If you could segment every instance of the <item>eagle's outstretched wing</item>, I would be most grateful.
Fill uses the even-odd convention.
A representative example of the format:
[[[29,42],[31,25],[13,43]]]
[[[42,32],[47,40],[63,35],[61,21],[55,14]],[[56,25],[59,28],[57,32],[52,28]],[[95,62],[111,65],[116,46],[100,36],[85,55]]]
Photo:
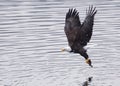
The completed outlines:
[[[69,9],[69,10],[66,15],[65,24],[64,30],[68,40],[69,46],[72,47],[72,45],[73,45],[79,30],[80,30],[81,24],[79,18],[79,14],[76,9]]]
[[[75,40],[79,40],[80,44],[84,46],[88,44],[87,43],[90,41],[92,34],[94,21],[94,17],[97,11],[95,6],[94,8],[93,5],[88,7],[90,8],[87,10],[86,11],[86,17],[84,21],[81,26],[80,31],[80,35],[78,32],[78,36],[81,36],[76,38],[78,39]]]

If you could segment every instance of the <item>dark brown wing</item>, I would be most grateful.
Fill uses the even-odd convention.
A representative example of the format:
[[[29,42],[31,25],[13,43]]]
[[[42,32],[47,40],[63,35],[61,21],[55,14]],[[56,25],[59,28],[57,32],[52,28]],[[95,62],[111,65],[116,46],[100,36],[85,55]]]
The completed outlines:
[[[70,47],[73,45],[79,30],[80,30],[81,24],[79,19],[79,15],[77,14],[79,14],[76,9],[69,9],[69,10],[66,15],[65,25],[64,30],[66,34],[68,41]]]
[[[79,39],[80,40],[80,43],[80,44],[84,46],[88,44],[87,43],[90,41],[92,34],[94,21],[94,17],[96,13],[97,12],[96,7],[90,6],[89,7],[88,11],[86,11],[86,17],[81,27],[81,29],[80,34],[81,32],[80,37],[81,35],[80,39],[78,37],[78,39],[75,39],[78,40]],[[79,34],[78,33],[78,35],[79,35]]]

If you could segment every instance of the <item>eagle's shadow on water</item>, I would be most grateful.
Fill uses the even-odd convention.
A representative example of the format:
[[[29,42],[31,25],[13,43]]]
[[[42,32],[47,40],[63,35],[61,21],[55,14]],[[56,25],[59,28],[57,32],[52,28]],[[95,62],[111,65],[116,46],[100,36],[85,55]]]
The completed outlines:
[[[89,86],[92,81],[93,77],[88,77],[87,80],[82,83],[82,86]]]

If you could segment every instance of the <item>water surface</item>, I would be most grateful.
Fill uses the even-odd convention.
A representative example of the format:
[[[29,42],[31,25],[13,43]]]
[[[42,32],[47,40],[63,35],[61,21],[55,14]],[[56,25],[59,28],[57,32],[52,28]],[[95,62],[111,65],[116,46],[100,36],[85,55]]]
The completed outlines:
[[[0,86],[88,86],[104,86],[118,86],[120,83],[120,58],[119,60],[120,52],[120,23],[120,1],[118,0],[61,0],[0,0]],[[93,34],[92,38],[88,46],[89,46],[88,53],[90,58],[92,59],[94,68],[90,68],[85,62],[83,57],[77,54],[71,54],[67,52],[61,52],[60,49],[64,47],[68,47],[66,37],[64,33],[64,25],[65,15],[69,8],[74,8],[78,9],[80,16],[81,22],[83,22],[85,17],[85,11],[87,7],[92,4],[97,7],[98,12],[95,17],[95,22]]]

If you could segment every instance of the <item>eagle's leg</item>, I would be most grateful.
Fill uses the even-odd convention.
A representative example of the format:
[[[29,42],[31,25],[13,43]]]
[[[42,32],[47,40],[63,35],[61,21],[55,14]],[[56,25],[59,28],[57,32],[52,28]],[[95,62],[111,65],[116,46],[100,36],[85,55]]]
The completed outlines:
[[[88,55],[85,49],[84,50],[83,48],[79,50],[79,54],[84,57],[87,64],[89,64],[89,66],[93,67],[92,64],[91,60],[90,60]]]

